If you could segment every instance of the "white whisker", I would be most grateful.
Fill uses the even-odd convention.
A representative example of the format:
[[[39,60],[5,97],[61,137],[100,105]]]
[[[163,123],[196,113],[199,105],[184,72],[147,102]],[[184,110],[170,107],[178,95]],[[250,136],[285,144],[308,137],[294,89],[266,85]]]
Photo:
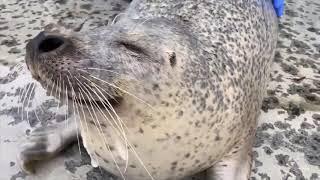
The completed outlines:
[[[109,145],[108,144],[105,136],[104,135],[102,128],[95,111],[94,112],[93,106],[91,101],[89,101],[91,109],[88,109],[89,113],[92,118],[94,123],[98,130],[100,137],[102,137],[105,145],[110,153],[113,160],[123,179],[125,180],[125,178],[122,172],[121,171],[119,166],[111,150]],[[87,94],[81,87],[81,86],[85,88],[79,80],[80,84],[78,84],[80,88],[80,93],[81,91],[85,93],[88,99],[90,99],[90,97],[88,95],[89,91]],[[95,117],[94,118],[92,114],[91,111],[92,110],[93,113]],[[85,102],[87,107],[89,107],[86,102],[85,100]],[[84,98],[81,92],[83,100]],[[92,100],[93,100],[91,95],[90,95]],[[98,127],[97,125],[98,123]]]
[[[29,97],[27,101],[27,120],[29,124],[30,126],[31,124],[29,118],[29,112],[30,100],[33,92],[35,88],[35,83],[33,83],[32,86],[31,91],[30,89]]]
[[[141,102],[147,105],[148,107],[149,105],[149,108],[153,109],[153,107],[149,104],[145,102],[145,101],[138,97],[125,90],[124,90],[121,88],[113,84],[103,80],[94,76],[91,75],[89,76],[95,79],[105,83],[110,86],[120,90],[121,91],[135,98]],[[84,78],[88,80],[89,81],[85,76],[81,76]]]
[[[126,143],[129,143],[126,145],[130,145],[129,146],[132,150],[135,155],[140,163],[146,171],[151,178],[154,179],[151,174],[148,170],[139,156],[132,145],[128,141],[126,138],[126,136],[123,137]],[[117,116],[118,117],[118,121],[119,119],[128,131],[130,130],[128,129],[120,118],[121,117]],[[103,105],[108,112],[108,113],[110,112],[106,109],[108,109],[103,103]],[[87,79],[87,80],[93,84],[96,84],[91,81]],[[99,95],[96,94],[100,100],[101,100]],[[109,104],[111,105],[108,100],[107,101],[107,97],[106,100],[108,103]],[[115,114],[116,114],[116,113],[113,108],[112,108]],[[101,110],[99,111],[102,111],[100,107],[97,107]],[[104,96],[101,91],[99,92]],[[106,117],[105,117],[106,119],[108,118]],[[98,90],[97,87],[96,89]]]
[[[75,112],[76,111],[75,108],[75,99],[74,101],[75,94],[72,84],[68,76],[68,75],[66,76],[70,86],[71,87],[72,95],[73,110],[74,120],[76,124],[77,131],[76,133],[78,144],[79,152],[81,157],[81,150],[80,145],[79,134],[78,130],[79,131],[78,125]]]

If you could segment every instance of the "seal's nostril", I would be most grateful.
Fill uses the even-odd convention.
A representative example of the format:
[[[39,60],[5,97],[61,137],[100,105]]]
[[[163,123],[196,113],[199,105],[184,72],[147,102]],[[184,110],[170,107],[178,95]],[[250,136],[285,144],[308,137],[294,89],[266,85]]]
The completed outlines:
[[[53,51],[57,49],[64,44],[64,40],[58,37],[48,37],[41,41],[38,48],[39,52],[48,52]]]

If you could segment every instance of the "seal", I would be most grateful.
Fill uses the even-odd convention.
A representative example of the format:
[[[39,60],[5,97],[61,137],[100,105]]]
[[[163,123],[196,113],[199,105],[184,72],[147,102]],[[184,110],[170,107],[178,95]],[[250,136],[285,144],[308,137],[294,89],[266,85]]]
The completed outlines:
[[[42,32],[27,44],[26,63],[34,78],[50,91],[56,92],[55,96],[65,102],[74,114],[73,126],[56,125],[36,130],[22,148],[19,156],[22,168],[26,171],[32,171],[33,162],[55,156],[67,145],[81,136],[85,147],[91,157],[93,166],[99,166],[123,179],[136,180],[152,179],[163,180],[181,179],[204,171],[207,179],[248,179],[250,174],[251,160],[251,152],[257,120],[268,80],[270,66],[275,52],[277,37],[277,19],[271,0],[220,1],[216,0],[195,1],[191,0],[163,0],[159,1],[133,0],[127,10],[116,18],[115,24],[87,32],[76,32],[69,34]]]

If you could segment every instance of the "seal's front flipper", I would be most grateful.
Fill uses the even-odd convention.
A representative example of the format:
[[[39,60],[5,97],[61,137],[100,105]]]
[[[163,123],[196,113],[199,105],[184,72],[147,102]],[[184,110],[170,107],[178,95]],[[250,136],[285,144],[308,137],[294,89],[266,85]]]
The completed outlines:
[[[211,168],[207,170],[207,180],[249,180],[250,176],[252,160],[252,140],[247,140],[249,141],[242,142],[239,146],[235,146],[227,156],[226,156],[220,161]]]
[[[18,161],[23,171],[30,173],[35,173],[34,166],[37,161],[48,159],[53,157],[56,155],[67,146],[71,143],[77,139],[78,128],[77,130],[76,126],[74,121],[67,126],[64,123],[60,124],[51,125],[46,127],[41,127],[34,130],[21,145],[20,150],[18,157]]]

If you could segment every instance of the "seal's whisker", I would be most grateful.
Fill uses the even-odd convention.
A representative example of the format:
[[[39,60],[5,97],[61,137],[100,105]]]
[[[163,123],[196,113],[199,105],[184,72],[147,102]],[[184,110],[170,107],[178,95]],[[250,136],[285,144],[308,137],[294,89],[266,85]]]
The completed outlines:
[[[34,112],[36,117],[39,122],[41,122],[39,118],[37,113],[37,109],[35,109]]]
[[[81,107],[83,114],[85,123],[87,132],[89,131],[89,129],[86,116],[85,115],[83,106],[81,106],[82,108]],[[82,94],[82,90],[80,87],[79,92],[82,99],[83,98],[84,100],[83,92]],[[86,101],[84,101],[85,104],[88,109],[89,109],[88,105]],[[78,83],[79,88],[80,86]]]
[[[129,142],[127,138],[125,130],[123,128],[124,123],[117,114],[109,101],[98,88],[97,85],[96,86],[94,82],[93,85],[95,88],[95,89],[99,91],[99,92],[103,97],[106,102],[107,102],[108,106],[113,112],[117,118],[119,125],[116,121],[113,116],[108,109],[108,108],[105,107],[106,110],[113,120],[113,122],[117,125],[120,130],[121,128],[121,132],[119,132],[120,135],[122,131],[123,141],[125,142],[126,150],[126,164],[124,172],[126,172],[127,168],[128,168],[129,158],[129,153],[128,146]],[[94,90],[94,92],[101,101],[101,98]]]
[[[52,96],[54,94],[52,94],[56,84],[55,80],[53,80],[52,86],[50,92],[50,94],[48,95]]]
[[[110,148],[110,147],[107,142],[103,132],[102,128],[95,111],[94,112],[93,106],[91,100],[89,101],[91,109],[88,109],[89,113],[92,118],[95,125],[98,130],[100,137],[102,137],[103,140],[105,145],[110,153],[113,160],[123,179],[126,179],[121,171],[119,166]],[[88,99],[93,99],[90,93],[89,92],[87,93],[81,88],[84,87],[81,82],[79,82],[80,84],[78,84],[80,88],[80,93],[83,99],[85,98],[81,92],[85,93]],[[93,113],[95,117],[94,118],[92,114],[91,111],[92,110]],[[85,102],[86,106],[89,107],[86,102],[85,100]],[[98,122],[99,128],[97,125]],[[91,98],[89,97],[90,94]],[[87,94],[89,93],[89,95]]]
[[[113,159],[120,173],[124,180],[125,178],[121,171],[119,166],[114,157],[108,144],[107,145],[106,137],[104,136],[102,128],[97,116],[96,113],[93,108],[92,103],[93,102],[89,101],[90,104],[95,117],[93,117],[93,116],[90,109],[87,110],[89,110],[89,114],[90,114],[94,122],[94,123],[98,130],[100,137],[102,136],[103,140],[104,141],[106,146],[107,146],[109,152],[110,152]],[[90,92],[88,92],[91,97],[91,98],[88,95],[81,87],[81,85],[82,83],[75,77],[81,84],[77,83],[80,88],[79,90],[85,93],[88,98],[93,100],[93,98],[90,94]],[[72,74],[68,71],[70,75]],[[88,104],[85,101],[86,105]],[[84,98],[83,95],[82,98]],[[97,125],[98,123],[98,127]],[[80,121],[81,123],[81,120]],[[83,127],[82,128],[83,130]]]
[[[77,98],[75,96],[73,103],[74,101],[74,105],[75,109],[74,107],[74,112],[78,114],[76,114],[75,113],[75,118],[76,116],[77,115],[78,117],[78,118],[80,126],[81,127],[77,128],[78,140],[78,144],[80,155],[81,157],[82,152],[81,154],[80,141],[79,128],[83,129],[83,127],[81,119],[82,119],[80,113],[79,109],[78,105],[79,106]]]
[[[36,105],[34,106],[37,107],[39,106],[40,107],[40,111],[41,109],[44,114],[44,109],[43,111],[42,106],[39,102],[37,98],[37,96],[35,96],[34,99]],[[41,122],[39,116],[38,118],[37,108],[35,108],[34,111],[36,117],[39,122]]]
[[[83,84],[76,76],[75,79],[79,82],[77,83],[80,89],[79,88],[80,92],[80,95],[82,95],[82,98],[85,99],[82,94],[81,92],[84,92],[89,100],[89,103],[92,104],[91,101],[91,100],[94,101],[94,99],[91,94],[88,90]],[[88,108],[87,102],[85,100],[84,102]],[[84,87],[85,89],[85,90],[83,89]],[[88,95],[89,93],[90,97]],[[96,117],[96,114],[95,115]]]
[[[125,132],[121,123],[120,121],[120,125],[116,122],[112,114],[108,111],[106,107],[105,107],[108,112],[109,116],[110,116],[117,127],[118,129],[115,128],[113,124],[108,121],[107,121],[111,126],[117,133],[121,134],[120,128],[122,131],[122,137],[120,134],[119,137],[121,138],[123,137],[124,139],[127,152],[126,153],[126,164],[125,171],[124,171],[125,173],[128,165],[128,153],[127,146],[128,144]],[[80,81],[75,77],[80,84],[81,85],[86,85],[83,86],[86,90],[88,93],[85,94],[92,96],[91,97],[91,99],[94,99],[88,89],[89,88],[90,90],[94,93],[95,93],[97,97],[101,100],[101,97],[91,88],[86,84],[88,83],[83,83]],[[96,107],[98,108],[103,112],[101,109],[95,101],[93,101]],[[105,115],[106,120],[109,120],[105,114],[103,113],[104,117]],[[99,123],[98,117],[97,120],[100,127],[100,121]],[[105,99],[109,104],[111,107],[111,104]],[[91,100],[90,103],[92,106]],[[85,86],[86,86],[89,87],[87,88]],[[105,106],[104,103],[103,105]]]
[[[154,179],[150,172],[149,172],[144,163],[141,159],[137,152],[136,151],[134,147],[127,139],[124,139],[128,142],[127,146],[128,144],[130,148],[137,158],[140,163],[146,171],[151,178]],[[120,121],[125,127],[127,130],[128,131],[129,131],[128,127],[125,124],[121,119],[115,112],[115,111],[112,107],[112,105],[111,107],[112,109]],[[110,104],[111,106],[110,102],[106,99],[109,105]],[[105,108],[108,112],[109,113],[108,109],[106,106]],[[103,95],[101,96],[104,96],[101,91],[99,92]],[[101,110],[99,111],[102,111],[100,107],[97,107]],[[100,97],[99,95],[96,96]],[[98,91],[97,87],[96,88]],[[124,138],[126,138],[125,136]]]
[[[16,73],[20,73],[23,69],[23,63],[18,63],[10,67],[10,72],[11,74]]]
[[[84,135],[81,136],[85,136],[88,135],[89,141],[92,142],[92,137],[90,136],[89,129],[87,121],[87,118],[84,111],[83,104],[82,102],[82,105],[79,104],[81,104],[80,99],[78,104],[79,108],[81,106],[81,110],[82,112],[83,118],[80,118],[80,123],[83,119],[84,121],[84,123],[86,127],[87,131],[88,132],[82,134]],[[79,93],[81,97],[82,99],[83,97],[82,90],[80,89],[79,88]],[[83,127],[83,126],[81,127],[83,131],[84,133],[85,131],[85,129]],[[86,104],[88,103],[85,103],[87,108],[89,109],[88,105]],[[98,128],[99,135],[101,134]],[[91,115],[91,113],[89,110],[89,114]],[[95,161],[98,162],[97,158]],[[94,157],[89,156],[92,158]],[[86,142],[84,141],[83,141],[84,143]]]
[[[137,28],[137,27],[142,25],[148,21],[152,19],[151,18],[147,18],[149,19],[146,19],[140,23],[137,23],[132,29],[128,31],[129,34]]]
[[[42,111],[43,114],[45,112],[41,104],[40,103],[40,107]],[[43,89],[47,90],[48,89],[49,83],[46,83],[46,88]],[[53,76],[52,74],[50,79],[49,77],[50,82],[52,80]]]
[[[67,84],[65,86],[65,91],[66,105],[66,110],[65,114],[66,112],[65,117],[65,127],[68,128],[68,122],[69,108],[68,92]],[[63,80],[63,84],[64,86],[64,82]]]
[[[61,72],[59,75],[59,82],[58,80],[59,84],[59,89],[58,102],[56,110],[56,112],[55,116],[57,117],[58,111],[60,107],[61,101],[61,90],[62,92],[61,87],[62,83],[60,82],[62,81],[61,76]]]
[[[35,82],[34,84],[33,82],[32,87],[29,93],[29,97],[27,101],[27,120],[29,124],[30,126],[31,124],[29,118],[29,114],[30,100],[32,95],[35,88]]]
[[[101,79],[91,75],[88,75],[91,77],[104,83],[110,86],[120,90],[121,91],[135,98],[141,102],[147,105],[148,107],[149,105],[149,108],[153,109],[153,107],[149,104],[140,98],[125,90],[124,90],[121,88],[113,84]],[[81,76],[86,79],[88,79],[84,76]]]
[[[120,138],[124,138],[121,140],[124,140],[126,148],[126,164],[124,172],[126,172],[128,166],[129,154],[127,147],[128,147],[128,139],[127,139],[125,130],[123,128],[123,122],[119,121],[120,120],[116,112],[115,111],[113,112],[118,118],[116,119],[120,122],[117,123],[115,119],[108,109],[107,106],[106,108],[104,103],[103,105],[107,111],[109,115],[112,118],[113,124],[114,122],[117,127],[118,133],[123,135],[119,135]],[[111,110],[112,106],[108,100],[103,94],[100,90],[100,94],[105,98],[103,100],[100,95],[99,96],[95,90],[91,89],[92,92],[98,97],[100,101],[101,101],[105,100],[103,101],[107,102],[108,106]],[[90,82],[94,84],[91,84],[95,86],[95,84],[96,83]],[[105,116],[106,120],[110,120]],[[115,127],[113,126],[115,125],[111,124],[113,128]],[[95,88],[98,90],[99,90],[96,86]],[[98,108],[99,106],[95,103]],[[85,84],[87,86],[88,86],[86,82]],[[88,88],[90,88],[89,86]]]
[[[30,85],[26,85],[25,90],[26,91],[22,93],[21,108],[21,119],[23,122],[24,118],[24,114],[25,108],[24,110],[25,106],[24,108],[25,101],[27,97],[27,92],[29,91]]]
[[[91,88],[90,90],[94,93],[95,93],[96,96],[102,101],[103,101],[107,102],[108,108],[110,108],[111,110],[112,106],[108,100],[103,94],[97,87],[95,87],[103,97],[102,99],[101,96],[98,95],[96,91],[92,89],[86,82],[85,85],[89,88]],[[88,78],[87,80],[92,84],[90,85],[97,86],[98,86],[97,84],[92,81],[91,82]],[[109,115],[113,118],[114,122],[115,120],[112,114],[110,112]],[[113,112],[116,116],[117,115],[115,111]],[[109,97],[110,95],[106,92]],[[78,81],[80,82],[79,79]],[[121,122],[120,123],[121,125]]]
[[[116,102],[119,103],[115,97],[106,91],[105,91],[110,98]],[[86,73],[90,73],[88,72],[83,69],[78,69],[78,70]],[[87,79],[85,79],[91,82],[92,84],[93,82],[91,80]],[[94,69],[95,69],[97,68],[92,68]],[[91,68],[87,68],[90,69],[91,69]],[[105,71],[108,71],[109,72],[108,70]],[[111,72],[112,72],[111,70],[110,73]],[[98,71],[98,68],[97,69]]]
[[[117,114],[112,106],[108,100],[100,90],[100,89],[105,91],[105,90],[92,81],[84,77],[86,79],[94,86],[95,86],[95,87],[104,98],[104,99],[108,104],[108,106],[113,112],[117,117],[117,121],[118,120],[123,131],[123,126],[121,125],[125,125],[123,121],[121,119]],[[108,109],[104,104],[104,108],[107,110],[111,117],[113,117],[108,110]],[[128,141],[126,137],[124,133],[124,137],[123,137],[125,142],[129,142]],[[97,94],[96,94],[99,99],[100,97],[100,101],[101,100],[100,96]],[[143,166],[144,166],[143,162],[141,161]],[[144,168],[147,170],[145,166]],[[132,145],[129,146],[133,147]],[[139,157],[136,158],[140,159]],[[94,93],[96,93],[95,90]],[[126,129],[128,129],[127,126]],[[137,156],[137,153],[136,154]]]
[[[43,89],[48,90],[49,84],[51,83],[46,82],[46,87]],[[48,81],[52,81],[53,75],[53,73],[49,79],[48,77]]]
[[[115,23],[115,22],[119,16],[127,14],[125,13],[120,13],[116,15],[112,21],[111,25],[114,25]]]
[[[68,74],[66,77],[69,83],[71,90],[72,95],[72,99],[73,111],[74,119],[76,126],[77,130],[76,133],[78,144],[79,152],[81,157],[80,139],[79,141],[79,130],[77,121],[75,111],[75,99],[74,101],[75,94],[74,89],[70,80],[68,76]]]
[[[22,97],[20,101],[21,101],[22,105],[22,111],[23,111],[25,107],[24,107],[26,99],[27,99],[27,95],[30,90],[31,85],[29,84],[28,83],[25,87],[23,92],[22,93]]]
[[[29,118],[29,103],[32,93],[32,91],[34,87],[34,83],[33,82],[30,86],[30,88],[27,92],[26,97],[23,103],[24,104],[27,106],[25,107],[27,112],[27,121],[29,124],[30,126],[31,124]],[[22,117],[23,119],[23,114]]]
[[[117,99],[111,94],[105,90],[103,91],[113,100],[117,103],[119,103]],[[92,84],[92,83],[95,84],[92,80],[85,78],[87,77],[81,76],[84,78]],[[90,86],[87,88],[92,88]]]
[[[39,102],[36,97],[35,100],[38,105],[36,106],[39,106],[42,113],[44,113],[45,112],[43,108],[41,103],[39,103]]]
[[[56,97],[58,96],[58,91],[59,79],[57,79],[56,82],[55,88],[55,92],[53,92],[53,96]]]
[[[108,109],[109,107],[111,110],[112,106],[108,100],[103,94],[97,87],[95,87],[104,98],[105,99],[101,98],[101,96],[97,94],[97,92],[90,87],[86,82],[85,85],[89,88],[91,88],[91,91],[98,97],[100,101],[104,101],[107,102],[108,108],[107,108],[104,103],[103,105],[106,109],[107,111]],[[118,128],[122,130],[122,132],[125,133],[120,120],[119,124],[120,122],[120,125],[116,122],[112,114],[108,111],[109,116],[111,117],[113,121],[117,126]],[[98,86],[93,82],[91,81],[90,83],[94,86]],[[117,116],[116,112],[114,111],[113,113]],[[125,134],[124,135],[124,137],[126,137]]]
[[[81,87],[82,86],[84,88],[86,88],[84,89],[88,92],[85,94],[89,94],[90,96],[89,100],[90,99],[94,100],[94,99],[89,90],[87,89],[90,88],[87,84],[86,82],[85,84],[80,81],[75,76],[75,79],[79,82],[81,86],[80,85],[80,88],[83,90]],[[112,114],[109,113],[110,117],[112,117],[112,118],[114,121],[114,122],[117,126],[118,129],[119,127],[119,125],[115,122],[114,118],[112,115]],[[98,96],[95,91],[91,88],[90,90]],[[96,103],[94,104],[98,106],[96,102],[94,101],[92,102]],[[111,124],[113,128],[115,127],[113,126],[115,125]],[[98,98],[101,100],[101,99],[99,96]],[[84,87],[87,86],[88,88]],[[100,123],[99,120],[98,122]],[[91,101],[90,102],[91,104]]]
[[[84,131],[83,122],[82,124],[82,120],[83,118],[84,120],[85,116],[82,118],[81,117],[79,109],[80,109],[80,100],[79,102],[78,97],[75,97],[74,100],[77,113],[79,118],[79,123],[82,131],[83,129]],[[80,149],[80,143],[78,139],[78,145]],[[80,150],[80,154],[81,156],[81,152]],[[75,113],[75,110],[74,111]],[[78,130],[79,132],[79,129]]]
[[[24,86],[20,93],[18,100],[18,103],[21,103],[21,107],[19,108],[18,109],[18,114],[20,111],[19,110],[20,108],[22,112],[23,111],[23,107],[22,100],[24,98],[24,94],[28,86]]]

